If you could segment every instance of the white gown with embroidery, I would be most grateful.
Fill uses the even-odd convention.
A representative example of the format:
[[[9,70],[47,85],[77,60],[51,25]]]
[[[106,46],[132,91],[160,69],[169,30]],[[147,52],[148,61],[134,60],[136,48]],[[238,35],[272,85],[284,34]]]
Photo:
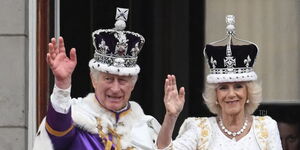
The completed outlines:
[[[253,122],[249,133],[238,141],[231,140],[223,134],[217,124],[216,117],[187,118],[184,122],[181,127],[178,135],[176,139],[167,147],[162,150],[282,150],[282,148],[278,129],[276,121],[271,118],[272,117],[266,116],[262,117],[258,116],[253,116]]]
[[[210,118],[209,120],[212,126],[212,138],[214,142],[210,144],[209,149],[210,150],[260,150],[260,148],[256,140],[254,130],[252,125],[251,128],[248,134],[239,140],[237,141],[234,140],[229,138],[225,135],[223,133],[220,129],[215,118]]]

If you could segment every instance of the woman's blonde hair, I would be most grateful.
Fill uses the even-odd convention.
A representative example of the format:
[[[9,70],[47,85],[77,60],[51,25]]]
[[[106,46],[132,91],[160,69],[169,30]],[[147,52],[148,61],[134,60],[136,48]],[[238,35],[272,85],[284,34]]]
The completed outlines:
[[[249,103],[246,103],[245,106],[245,113],[250,115],[251,114],[256,110],[262,100],[262,90],[261,85],[253,81],[248,81],[250,82],[246,82],[246,84],[248,96]],[[216,92],[216,88],[218,84],[214,83],[206,83],[205,88],[203,95],[204,100],[208,108],[212,113],[216,114],[220,114],[221,110],[221,109],[220,105],[216,104],[217,98]]]

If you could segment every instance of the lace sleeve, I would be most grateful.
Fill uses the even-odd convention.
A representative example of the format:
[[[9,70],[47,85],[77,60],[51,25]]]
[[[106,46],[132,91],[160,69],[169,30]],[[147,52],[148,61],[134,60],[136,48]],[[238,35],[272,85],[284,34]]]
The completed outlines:
[[[50,97],[51,104],[55,111],[63,114],[67,114],[69,112],[71,105],[71,99],[70,95],[71,91],[71,87],[70,87],[67,89],[61,89],[54,85],[53,92]]]

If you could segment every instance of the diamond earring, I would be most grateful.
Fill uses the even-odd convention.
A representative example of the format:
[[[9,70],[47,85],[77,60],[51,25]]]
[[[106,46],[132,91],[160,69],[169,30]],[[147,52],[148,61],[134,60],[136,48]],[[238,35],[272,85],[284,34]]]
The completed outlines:
[[[249,99],[245,102],[248,103],[250,102]]]

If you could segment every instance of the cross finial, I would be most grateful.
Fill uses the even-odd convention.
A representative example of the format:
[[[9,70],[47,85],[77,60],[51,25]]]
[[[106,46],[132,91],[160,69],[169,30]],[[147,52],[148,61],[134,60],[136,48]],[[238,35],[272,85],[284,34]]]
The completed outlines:
[[[124,8],[120,8],[118,7],[116,11],[116,15],[115,19],[118,20],[120,20],[127,21],[128,17],[128,15],[129,9]]]
[[[118,30],[124,30],[126,26],[125,20],[126,21],[127,21],[129,9],[123,8],[117,8],[116,11],[116,15],[115,19],[116,19],[115,25],[115,29]]]

